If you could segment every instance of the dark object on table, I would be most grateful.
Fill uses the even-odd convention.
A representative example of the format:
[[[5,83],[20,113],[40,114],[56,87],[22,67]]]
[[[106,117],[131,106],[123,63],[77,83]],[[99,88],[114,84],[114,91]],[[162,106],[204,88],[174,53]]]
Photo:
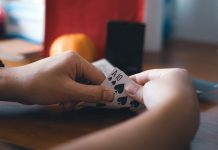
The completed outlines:
[[[2,60],[0,60],[0,67],[5,67],[4,62],[3,64]]]
[[[14,144],[10,143],[6,141],[0,140],[0,149],[3,150],[32,150],[28,148],[27,148]]]
[[[201,100],[217,100],[218,102],[218,83],[215,83],[204,80],[198,79],[194,79],[192,80],[194,85],[194,86],[196,90],[197,95],[200,101]]]
[[[112,21],[108,23],[107,29],[107,33],[106,54],[106,59],[110,62],[115,66],[122,70],[128,75],[134,74],[140,72],[141,72],[142,67],[144,39],[144,35],[145,25],[141,23],[126,22],[118,21]]]

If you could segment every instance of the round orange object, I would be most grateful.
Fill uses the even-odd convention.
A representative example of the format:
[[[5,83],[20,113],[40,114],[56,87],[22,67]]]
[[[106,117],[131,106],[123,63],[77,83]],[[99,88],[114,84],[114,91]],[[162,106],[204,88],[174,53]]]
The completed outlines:
[[[95,60],[96,54],[96,49],[93,42],[92,41],[89,37],[84,34],[80,33],[75,33],[77,34],[69,34],[63,35],[57,38],[52,44],[50,48],[49,55],[51,56],[62,53],[62,52],[66,51],[71,50],[78,53],[78,54],[84,58],[88,61],[91,62]]]

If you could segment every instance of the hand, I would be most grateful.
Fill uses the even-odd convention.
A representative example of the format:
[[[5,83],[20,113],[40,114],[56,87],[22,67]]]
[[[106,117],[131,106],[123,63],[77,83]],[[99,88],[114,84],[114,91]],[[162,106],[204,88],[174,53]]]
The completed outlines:
[[[14,99],[11,101],[17,101],[26,104],[40,104],[42,105],[53,104],[61,102],[68,102],[72,101],[76,102],[81,101],[91,102],[108,101],[112,101],[113,97],[113,92],[107,88],[99,85],[106,77],[97,69],[93,65],[89,63],[77,54],[72,52],[66,52],[56,56],[50,57],[37,61],[37,62],[20,67],[14,68],[5,68],[2,74],[5,78],[4,77],[7,87],[8,91],[4,92],[4,96],[0,96],[6,99]],[[85,80],[83,79],[90,81],[92,85],[86,85],[77,81]]]
[[[55,149],[87,149],[92,150],[99,149],[103,150],[114,149],[120,149],[130,150],[134,149],[141,150],[147,149],[152,150],[172,150],[185,149],[194,136],[199,125],[199,108],[195,92],[191,84],[187,71],[183,69],[156,69],[150,70],[129,77],[137,83],[131,83],[126,85],[125,89],[128,95],[146,105],[149,110],[129,120],[93,134],[88,135],[58,147]]]
[[[132,76],[130,78],[136,82],[136,84],[133,83],[126,86],[125,88],[128,95],[134,99],[138,100],[139,102],[144,103],[147,108],[149,109],[158,105],[163,104],[169,101],[169,100],[181,98],[182,99],[196,99],[196,96],[187,72],[186,70],[182,69],[174,68],[176,69],[158,69],[148,70]]]

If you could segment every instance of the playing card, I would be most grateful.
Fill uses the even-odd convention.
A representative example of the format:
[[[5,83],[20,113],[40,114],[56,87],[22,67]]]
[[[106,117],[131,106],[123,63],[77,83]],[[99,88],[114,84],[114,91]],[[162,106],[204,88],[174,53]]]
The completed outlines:
[[[101,59],[92,63],[95,67],[96,67],[102,72],[103,72],[105,76],[108,76],[114,68],[114,66],[109,62],[105,59]]]
[[[124,89],[125,89],[125,85],[131,82],[135,82],[130,79],[129,78],[124,72],[117,68],[114,68],[110,75],[106,78],[108,79],[102,83],[102,85],[110,87],[114,92],[114,98],[113,102],[108,104],[107,106],[110,106],[110,108],[126,108],[135,109],[139,107],[141,105],[138,102],[134,100],[127,96],[127,95]]]
[[[88,106],[100,108],[108,108],[115,109],[126,108],[130,108],[131,110],[142,109],[144,108],[144,105],[143,105],[127,96],[127,95],[124,89],[125,89],[125,85],[131,82],[133,82],[124,72],[117,68],[114,68],[107,60],[103,59],[96,62],[93,64],[98,68],[105,74],[106,78],[102,83],[101,85],[106,86],[110,88],[114,91],[114,99],[112,102],[104,103],[96,103],[98,104],[90,103],[85,103],[85,106]],[[110,73],[109,71],[110,69]]]

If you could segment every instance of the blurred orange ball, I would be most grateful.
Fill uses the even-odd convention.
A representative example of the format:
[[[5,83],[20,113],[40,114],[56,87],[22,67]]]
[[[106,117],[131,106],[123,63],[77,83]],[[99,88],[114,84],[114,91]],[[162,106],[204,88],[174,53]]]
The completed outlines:
[[[63,35],[57,38],[52,44],[50,48],[49,55],[51,56],[59,54],[65,51],[71,50],[72,51],[76,52],[85,59],[90,62],[94,61],[96,57],[96,49],[93,42],[92,41],[87,35],[81,33],[78,33],[74,34],[69,34]]]

